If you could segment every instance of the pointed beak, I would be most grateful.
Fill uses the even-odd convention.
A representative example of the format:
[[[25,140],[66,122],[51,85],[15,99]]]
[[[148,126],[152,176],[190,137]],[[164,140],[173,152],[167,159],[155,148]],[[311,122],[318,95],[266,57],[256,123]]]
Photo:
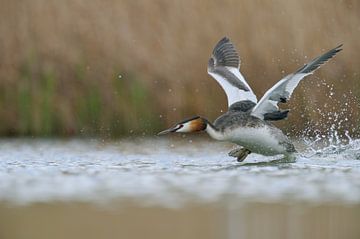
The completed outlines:
[[[167,129],[158,133],[157,135],[159,136],[167,134],[173,132],[177,132],[175,131],[179,128],[175,127],[173,127],[168,129]]]

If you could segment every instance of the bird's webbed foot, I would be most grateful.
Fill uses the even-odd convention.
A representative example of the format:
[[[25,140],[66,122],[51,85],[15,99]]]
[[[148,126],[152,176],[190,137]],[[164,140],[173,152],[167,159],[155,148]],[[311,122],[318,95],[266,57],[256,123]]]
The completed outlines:
[[[251,153],[251,151],[245,148],[239,147],[240,148],[236,148],[229,152],[228,155],[232,157],[236,157],[238,162],[240,162],[244,161],[247,156]]]

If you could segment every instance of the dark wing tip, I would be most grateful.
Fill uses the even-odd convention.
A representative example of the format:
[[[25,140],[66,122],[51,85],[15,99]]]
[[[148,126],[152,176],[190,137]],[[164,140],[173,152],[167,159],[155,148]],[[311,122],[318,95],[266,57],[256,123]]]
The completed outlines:
[[[328,52],[333,52],[333,54],[329,59],[333,57],[334,55],[343,50],[342,48],[343,44],[341,44],[339,45],[333,49]]]
[[[342,44],[341,44],[336,47],[332,49],[320,56],[311,61],[310,63],[306,64],[296,72],[299,73],[310,73],[314,71],[320,67],[321,65],[325,63],[332,58],[339,52],[344,49],[340,48],[344,45]]]
[[[338,49],[340,51],[344,49],[340,48],[344,45],[342,44],[339,45],[333,49]]]
[[[230,42],[230,39],[226,36],[224,36],[216,45],[214,48],[215,49],[224,44]]]
[[[210,58],[208,66],[211,68],[218,66],[223,66],[234,67],[238,68],[240,63],[240,59],[235,47],[228,37],[225,36],[217,43],[213,50],[211,60]]]

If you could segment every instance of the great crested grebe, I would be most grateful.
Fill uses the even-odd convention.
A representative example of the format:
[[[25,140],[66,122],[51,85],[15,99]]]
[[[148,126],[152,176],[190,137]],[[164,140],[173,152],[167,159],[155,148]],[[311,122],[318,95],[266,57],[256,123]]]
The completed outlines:
[[[285,119],[287,117],[289,110],[280,110],[277,103],[285,103],[289,100],[292,93],[301,80],[306,76],[311,74],[323,64],[333,57],[336,53],[342,50],[340,45],[307,63],[295,72],[286,76],[269,89],[259,101],[242,75],[239,70],[240,66],[240,58],[232,42],[227,37],[223,37],[216,45],[208,62],[208,72],[220,85],[226,93],[229,107],[228,111],[215,120],[213,124],[203,117],[197,116],[180,122],[173,127],[163,131],[157,135],[161,135],[173,132],[183,133],[201,131],[206,131],[213,139],[224,141],[228,141],[236,144],[242,146],[231,151],[229,155],[237,158],[240,163],[252,152],[268,156],[280,154],[286,155],[290,155],[296,151],[294,146],[285,134],[279,129],[269,122]]]

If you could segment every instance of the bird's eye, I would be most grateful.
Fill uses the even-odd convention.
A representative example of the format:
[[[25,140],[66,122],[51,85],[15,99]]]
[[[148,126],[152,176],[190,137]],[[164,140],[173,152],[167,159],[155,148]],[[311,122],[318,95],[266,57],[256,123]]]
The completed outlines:
[[[171,132],[175,132],[182,128],[184,126],[181,124],[179,124],[177,125],[172,128]]]

